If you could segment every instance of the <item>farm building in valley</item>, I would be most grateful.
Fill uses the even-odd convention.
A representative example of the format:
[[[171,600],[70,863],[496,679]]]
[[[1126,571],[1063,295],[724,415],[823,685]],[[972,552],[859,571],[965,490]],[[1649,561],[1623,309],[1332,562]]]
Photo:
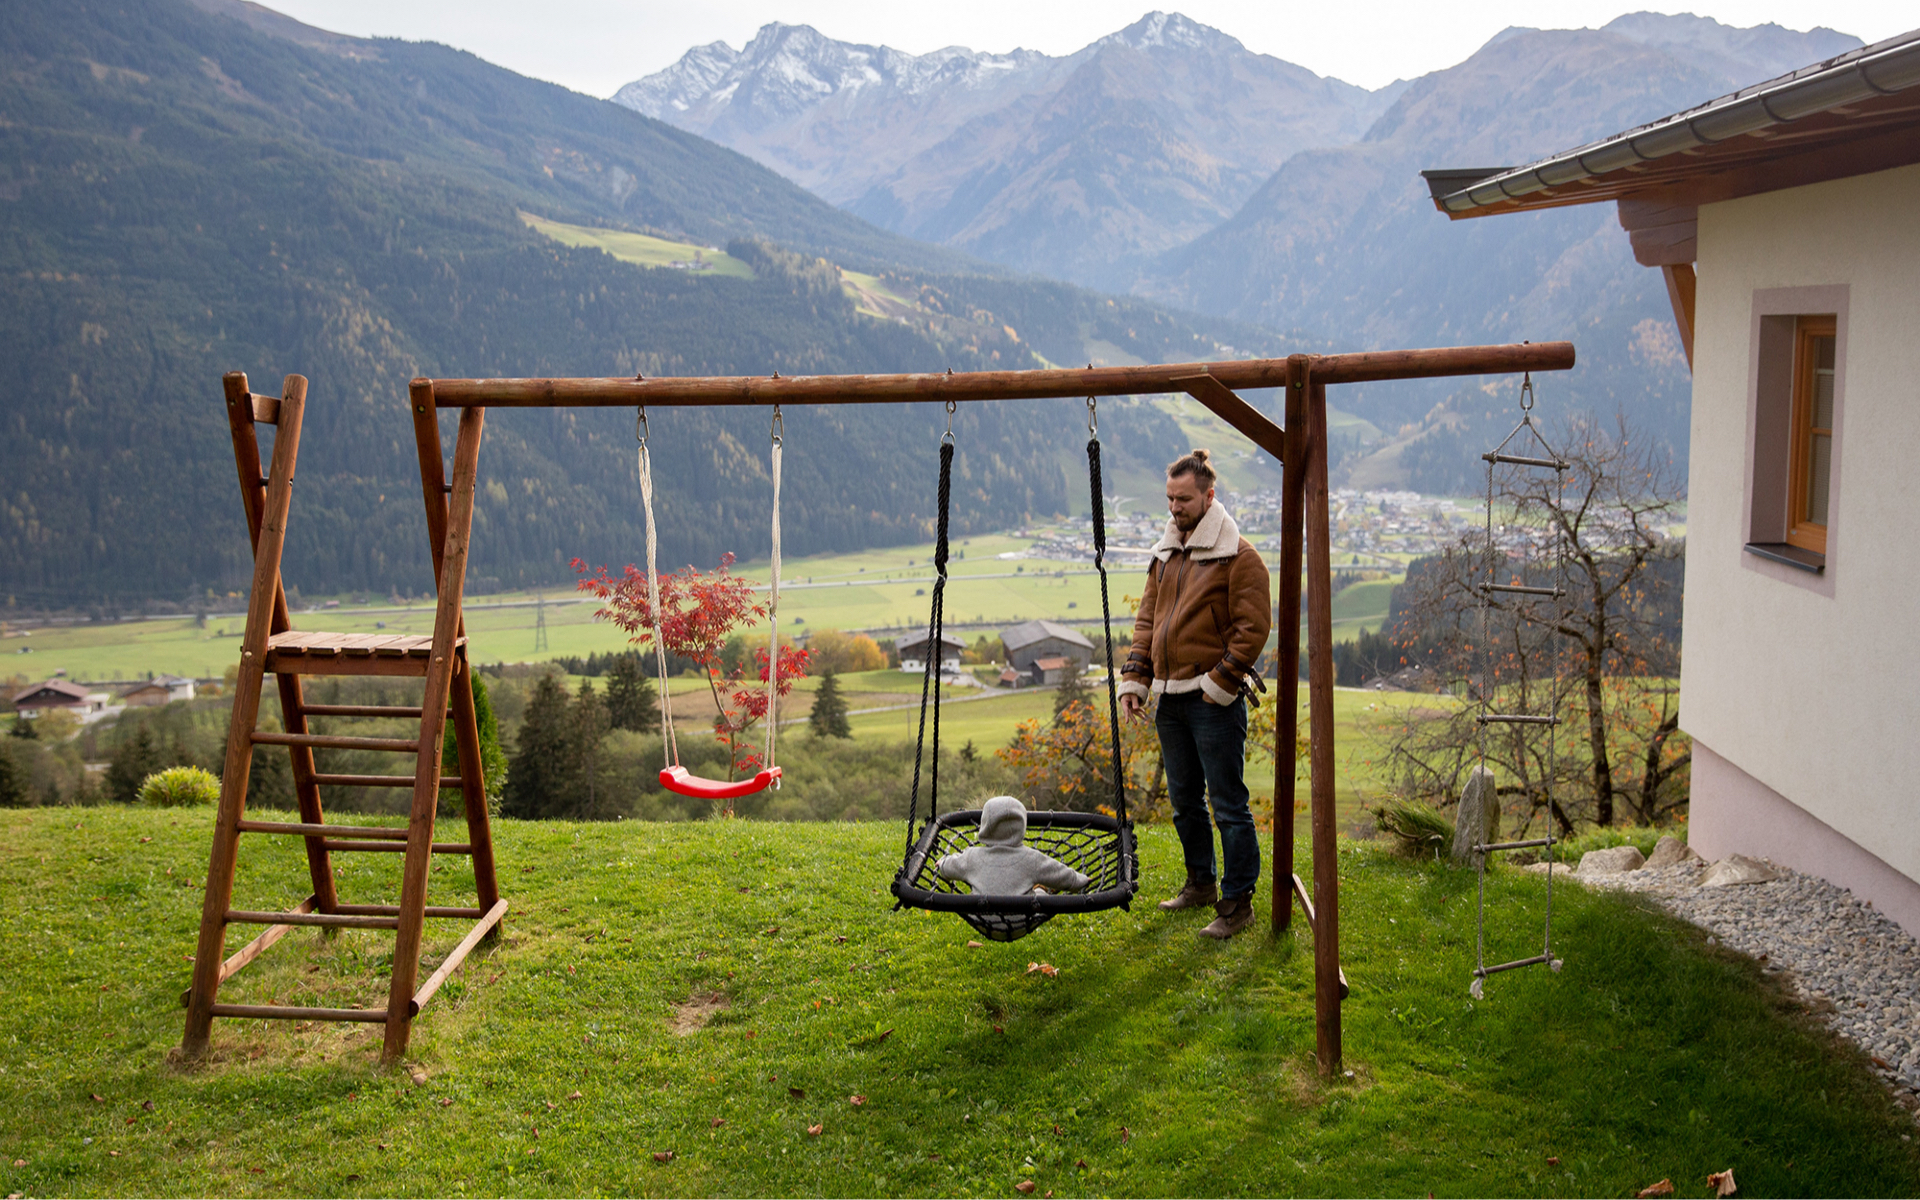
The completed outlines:
[[[1662,270],[1693,377],[1685,602],[1685,623],[1680,722],[1693,739],[1690,841],[1707,858],[1742,852],[1839,883],[1920,935],[1920,739],[1914,732],[1920,645],[1907,632],[1920,618],[1920,469],[1920,96],[1920,30],[1795,71],[1630,131],[1514,169],[1427,172],[1436,207],[1456,218],[1612,200],[1639,263]]]
[[[1032,682],[1058,683],[1065,672],[1070,670],[1076,674],[1083,672],[1094,656],[1094,647],[1090,640],[1071,628],[1047,620],[1030,620],[1002,630],[1000,636],[1008,668]],[[1047,667],[1039,666],[1042,660],[1066,660]]]
[[[122,704],[132,707],[157,707],[176,701],[191,700],[195,698],[195,681],[184,677],[172,676],[159,676],[122,693],[120,700]]]

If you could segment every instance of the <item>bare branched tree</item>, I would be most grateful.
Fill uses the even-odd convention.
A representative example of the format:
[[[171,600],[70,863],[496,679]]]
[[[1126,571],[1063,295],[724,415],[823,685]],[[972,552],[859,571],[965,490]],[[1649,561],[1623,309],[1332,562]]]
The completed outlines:
[[[1684,501],[1683,484],[1666,453],[1634,437],[1624,420],[1610,433],[1576,420],[1548,439],[1571,468],[1561,476],[1550,470],[1501,468],[1494,477],[1491,548],[1482,529],[1411,570],[1394,631],[1396,641],[1462,702],[1442,709],[1416,708],[1382,733],[1396,792],[1438,805],[1453,802],[1470,769],[1484,757],[1506,806],[1531,822],[1546,817],[1564,834],[1587,822],[1607,826],[1624,816],[1649,824],[1669,817],[1686,802],[1690,752],[1677,732],[1678,621],[1684,542],[1668,535]],[[1476,720],[1483,697],[1497,713],[1557,716],[1559,725],[1481,724]],[[1482,590],[1485,584],[1548,590],[1555,594]]]

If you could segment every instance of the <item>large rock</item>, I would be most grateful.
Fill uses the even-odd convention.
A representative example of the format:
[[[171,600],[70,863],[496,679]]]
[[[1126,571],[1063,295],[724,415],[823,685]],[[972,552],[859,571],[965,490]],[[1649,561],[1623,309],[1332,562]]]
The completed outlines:
[[[1452,859],[1458,863],[1476,865],[1483,856],[1473,850],[1474,845],[1488,843],[1497,839],[1499,833],[1500,811],[1493,777],[1485,768],[1476,766],[1470,775],[1460,797],[1451,852]]]
[[[1767,862],[1741,855],[1733,855],[1715,862],[1708,869],[1699,886],[1706,887],[1716,887],[1769,882],[1780,878],[1780,872]]]
[[[1588,851],[1583,855],[1577,869],[1580,874],[1584,876],[1619,873],[1638,869],[1646,863],[1644,855],[1635,847],[1628,845]]]
[[[1564,864],[1553,864],[1552,877],[1556,882],[1579,882],[1573,868]],[[1544,862],[1539,862],[1523,866],[1521,870],[1527,873],[1543,876],[1548,875],[1550,863]]]
[[[1662,868],[1703,861],[1700,856],[1682,841],[1669,835],[1662,835],[1644,865],[1649,869]]]

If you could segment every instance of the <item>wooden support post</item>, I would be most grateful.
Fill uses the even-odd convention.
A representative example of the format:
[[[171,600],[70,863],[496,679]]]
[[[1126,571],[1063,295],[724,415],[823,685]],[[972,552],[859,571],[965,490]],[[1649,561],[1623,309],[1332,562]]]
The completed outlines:
[[[439,559],[438,596],[431,660],[426,679],[413,794],[382,1058],[390,1065],[405,1054],[410,1031],[411,1003],[417,982],[440,777],[440,762],[449,696],[464,656],[455,643],[460,633],[465,569],[471,530],[476,472],[486,409],[475,407],[462,411],[454,456],[452,502],[446,507]],[[436,505],[428,503],[430,521]]]
[[[1333,703],[1334,673],[1331,642],[1332,608],[1330,522],[1325,384],[1312,380],[1307,389],[1306,436],[1310,444],[1305,481],[1305,515],[1307,550],[1311,818],[1315,908],[1314,931],[1317,1059],[1322,1076],[1334,1076],[1342,1069],[1337,836],[1335,806]]]
[[[280,571],[307,381],[296,374],[285,379],[271,469],[262,500],[247,620],[230,721],[219,806],[203,897],[203,909],[182,1051],[189,1060],[205,1057],[224,959],[224,937],[237,860],[238,824],[244,814],[251,761],[253,732],[263,688],[267,645],[276,615],[285,611],[280,586]],[[241,375],[237,395],[233,376],[226,380],[229,411],[244,407],[249,439],[254,408]],[[259,486],[257,473],[249,480],[242,460],[243,496]]]
[[[1282,534],[1276,602],[1276,683],[1273,702],[1277,705],[1274,792],[1274,870],[1272,888],[1272,924],[1276,933],[1290,928],[1295,876],[1295,813],[1297,764],[1294,757],[1299,721],[1300,597],[1306,461],[1311,452],[1305,437],[1306,390],[1310,380],[1310,356],[1290,355],[1284,409],[1284,441],[1282,511]]]

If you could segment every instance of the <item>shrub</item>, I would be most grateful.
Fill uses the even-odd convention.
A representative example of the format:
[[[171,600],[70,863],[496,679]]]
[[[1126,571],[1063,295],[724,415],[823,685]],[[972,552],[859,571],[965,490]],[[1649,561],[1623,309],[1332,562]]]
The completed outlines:
[[[137,801],[146,807],[169,808],[213,806],[218,803],[221,781],[211,773],[198,767],[174,767],[147,775],[138,787]]]
[[[1374,815],[1377,829],[1393,838],[1398,851],[1406,855],[1419,856],[1444,853],[1455,835],[1453,822],[1446,816],[1424,802],[1389,800],[1376,809]]]

